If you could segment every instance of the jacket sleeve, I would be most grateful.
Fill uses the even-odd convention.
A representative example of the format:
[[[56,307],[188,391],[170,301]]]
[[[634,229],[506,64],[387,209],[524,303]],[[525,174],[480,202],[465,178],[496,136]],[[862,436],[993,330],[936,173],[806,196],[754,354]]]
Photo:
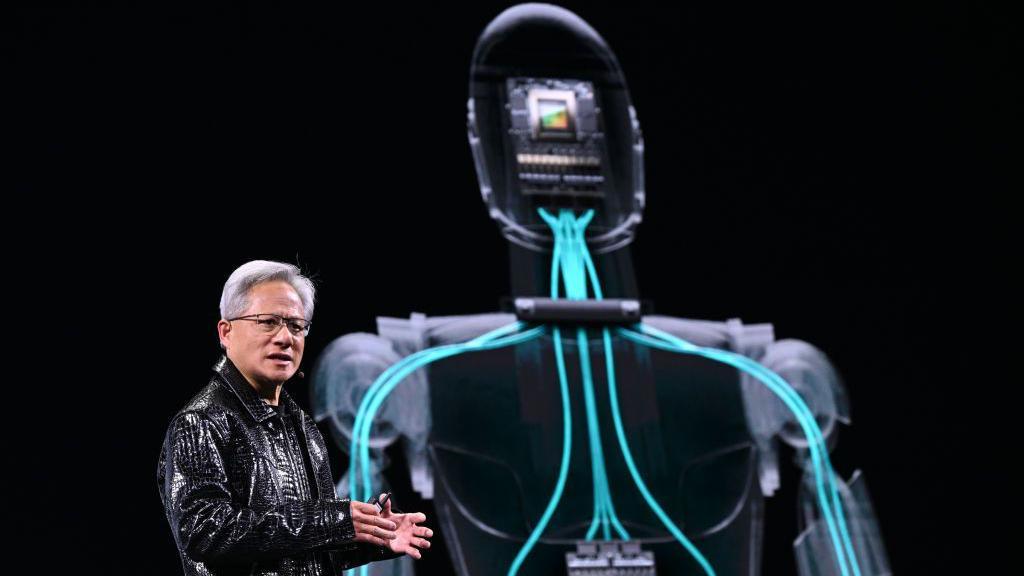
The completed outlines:
[[[392,552],[389,548],[361,542],[359,542],[355,548],[349,551],[331,551],[330,554],[335,568],[340,571],[357,567],[372,562],[376,561],[393,559],[402,557],[405,554]]]
[[[224,439],[212,420],[201,412],[184,412],[175,417],[168,429],[158,467],[158,479],[167,516],[179,550],[198,562],[236,563],[268,559],[321,550],[342,549],[355,551],[358,547],[350,514],[349,499],[291,502],[265,507],[245,507],[235,496],[228,481],[223,458]]]

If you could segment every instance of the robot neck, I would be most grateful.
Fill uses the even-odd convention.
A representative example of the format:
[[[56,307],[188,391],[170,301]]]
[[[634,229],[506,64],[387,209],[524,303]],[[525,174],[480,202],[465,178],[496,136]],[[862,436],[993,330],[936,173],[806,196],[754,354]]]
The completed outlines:
[[[540,253],[509,243],[511,292],[511,297],[549,297],[551,292],[550,284],[552,253]],[[592,254],[594,264],[605,298],[640,298],[632,262],[629,245],[607,254]],[[559,290],[560,297],[564,297],[564,290]],[[588,297],[594,297],[591,291]]]

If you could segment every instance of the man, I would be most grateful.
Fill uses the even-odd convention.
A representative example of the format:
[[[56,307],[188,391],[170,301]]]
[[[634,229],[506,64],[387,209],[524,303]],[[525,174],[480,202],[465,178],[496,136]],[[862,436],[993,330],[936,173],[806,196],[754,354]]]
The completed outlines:
[[[420,559],[420,548],[428,548],[431,529],[417,525],[425,521],[423,513],[394,513],[388,500],[383,507],[336,497],[324,441],[312,419],[290,398],[283,386],[297,373],[314,307],[314,287],[293,265],[266,261],[251,261],[234,270],[224,287],[217,330],[225,356],[216,364],[214,378],[171,420],[157,466],[160,494],[186,575],[214,575],[255,574],[335,576],[345,569],[406,554]]]

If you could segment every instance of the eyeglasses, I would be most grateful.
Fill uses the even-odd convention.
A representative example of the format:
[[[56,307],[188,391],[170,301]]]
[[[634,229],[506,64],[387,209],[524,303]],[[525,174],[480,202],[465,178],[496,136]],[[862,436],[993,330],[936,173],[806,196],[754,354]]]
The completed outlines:
[[[301,318],[288,318],[275,314],[256,314],[228,319],[229,321],[242,320],[254,321],[262,332],[269,333],[276,333],[283,324],[287,325],[289,332],[295,336],[305,337],[309,333],[311,322]]]

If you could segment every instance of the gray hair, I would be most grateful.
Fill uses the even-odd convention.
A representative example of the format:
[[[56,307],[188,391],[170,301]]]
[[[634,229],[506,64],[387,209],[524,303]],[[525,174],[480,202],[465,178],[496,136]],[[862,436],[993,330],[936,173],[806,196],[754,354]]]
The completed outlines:
[[[224,286],[220,302],[220,314],[223,319],[233,318],[242,314],[250,306],[249,291],[256,285],[271,281],[286,281],[296,290],[303,304],[305,319],[312,320],[314,307],[315,289],[311,280],[301,274],[300,269],[293,265],[274,261],[254,260],[241,265],[231,274]]]

